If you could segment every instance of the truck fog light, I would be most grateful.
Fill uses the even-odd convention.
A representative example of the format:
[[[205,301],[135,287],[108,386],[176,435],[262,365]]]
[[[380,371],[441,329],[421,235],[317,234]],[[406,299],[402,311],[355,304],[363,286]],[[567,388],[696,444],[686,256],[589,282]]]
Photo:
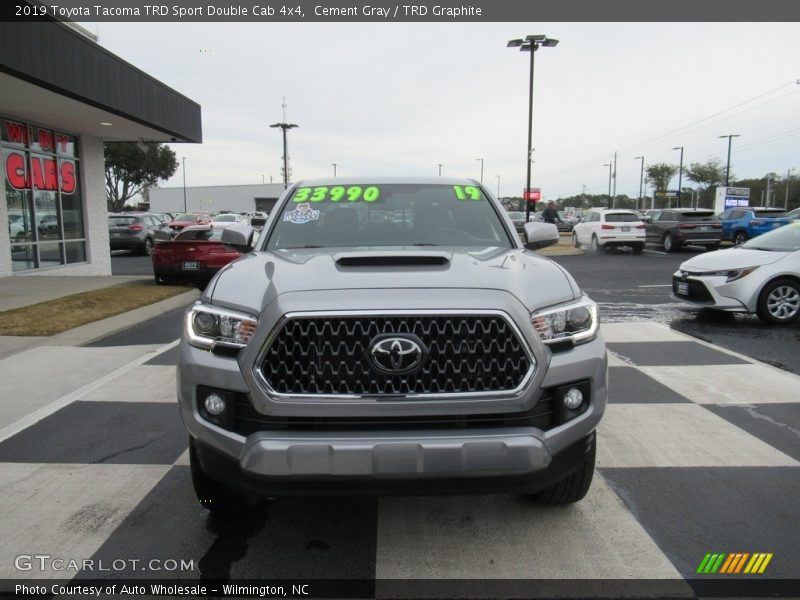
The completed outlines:
[[[572,387],[567,390],[563,397],[563,402],[567,409],[571,410],[575,410],[579,408],[583,402],[583,394],[577,387]]]
[[[225,402],[222,397],[217,394],[213,393],[205,397],[204,406],[207,412],[212,415],[218,416],[224,412],[226,408]]]

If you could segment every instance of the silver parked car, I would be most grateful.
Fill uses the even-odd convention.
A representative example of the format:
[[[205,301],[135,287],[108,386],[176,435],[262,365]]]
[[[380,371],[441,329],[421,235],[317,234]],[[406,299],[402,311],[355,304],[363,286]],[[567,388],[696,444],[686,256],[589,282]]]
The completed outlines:
[[[681,264],[679,269],[673,276],[673,298],[692,305],[730,312],[755,313],[763,320],[774,323],[789,323],[800,317],[800,222],[795,222],[768,233],[763,234],[737,247],[712,252],[697,256]]]
[[[588,491],[594,472],[597,427],[606,406],[606,348],[598,327],[597,307],[561,266],[531,251],[557,242],[558,234],[553,224],[526,223],[524,246],[502,206],[476,181],[438,177],[427,179],[345,180],[341,178],[298,182],[284,193],[255,250],[221,269],[186,315],[178,368],[178,393],[182,418],[190,436],[191,473],[198,500],[209,510],[237,510],[249,495],[391,493],[525,492],[548,504],[578,502]],[[247,249],[251,228],[234,226],[223,231],[223,242]]]

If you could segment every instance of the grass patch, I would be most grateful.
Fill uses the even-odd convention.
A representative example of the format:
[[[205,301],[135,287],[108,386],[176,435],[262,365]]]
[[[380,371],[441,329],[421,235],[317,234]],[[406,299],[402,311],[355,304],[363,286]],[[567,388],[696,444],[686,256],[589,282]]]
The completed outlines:
[[[172,297],[191,290],[184,286],[161,286],[149,281],[145,283],[127,283],[69,296],[7,311],[0,312],[0,335],[13,336],[50,336],[92,322],[116,315]]]

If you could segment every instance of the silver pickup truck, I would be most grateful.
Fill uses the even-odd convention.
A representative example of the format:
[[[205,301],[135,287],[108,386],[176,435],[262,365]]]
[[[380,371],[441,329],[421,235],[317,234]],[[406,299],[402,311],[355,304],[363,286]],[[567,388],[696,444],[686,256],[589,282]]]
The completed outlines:
[[[234,510],[256,496],[339,494],[525,493],[546,504],[566,504],[582,499],[594,475],[597,425],[607,404],[607,359],[595,305],[562,267],[532,251],[557,242],[558,233],[552,224],[527,223],[523,243],[501,205],[477,181],[439,177],[427,179],[332,179],[298,182],[286,191],[269,217],[255,250],[223,268],[208,285],[200,300],[187,311],[178,367],[178,394],[182,418],[189,433],[192,478],[199,501],[210,510]],[[247,249],[253,237],[248,227],[226,229],[223,241]]]

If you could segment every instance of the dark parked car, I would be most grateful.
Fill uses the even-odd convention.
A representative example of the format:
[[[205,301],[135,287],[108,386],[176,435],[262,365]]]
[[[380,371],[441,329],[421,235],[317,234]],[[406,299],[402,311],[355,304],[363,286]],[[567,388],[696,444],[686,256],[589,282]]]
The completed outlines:
[[[151,256],[156,242],[169,240],[171,236],[171,231],[161,220],[154,215],[147,213],[121,213],[119,214],[110,214],[108,218],[110,245],[111,250],[128,250]]]
[[[722,224],[723,232],[723,239],[732,241],[738,245],[752,238],[792,222],[792,220],[783,209],[766,207],[742,207],[728,209],[719,215],[719,219]]]
[[[212,229],[210,225],[187,227],[171,241],[160,243],[156,247],[152,257],[155,280],[160,284],[176,281],[187,281],[205,285],[218,270],[243,254],[243,250],[235,248],[222,242],[223,229]]]
[[[662,245],[666,252],[673,252],[683,245],[697,245],[704,246],[709,250],[715,250],[719,248],[722,237],[722,225],[712,210],[692,209],[665,209],[652,212],[645,217],[646,229],[646,241]]]

